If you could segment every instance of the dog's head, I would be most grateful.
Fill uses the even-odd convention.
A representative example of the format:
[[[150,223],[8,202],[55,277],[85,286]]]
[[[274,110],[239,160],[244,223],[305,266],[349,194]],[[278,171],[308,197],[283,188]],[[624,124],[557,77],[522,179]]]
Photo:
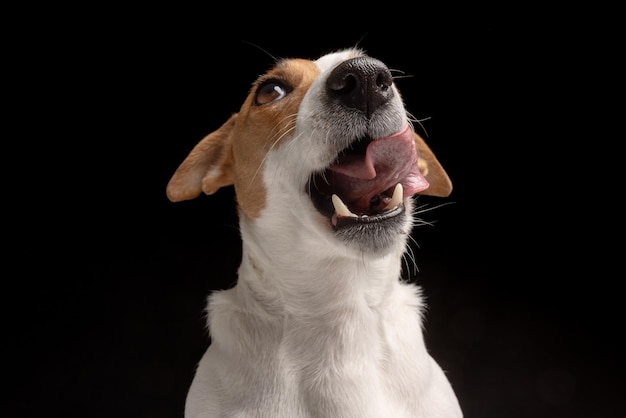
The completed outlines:
[[[347,49],[326,55],[315,61],[300,59],[282,59],[269,71],[257,79],[239,112],[199,142],[175,172],[167,187],[167,196],[173,202],[196,198],[201,192],[212,194],[222,187],[234,184],[241,221],[266,225],[268,230],[283,229],[288,224],[295,230],[314,228],[316,236],[363,251],[387,251],[400,235],[407,235],[412,225],[412,196],[418,193],[446,197],[453,190],[448,176],[427,144],[414,131],[389,69],[381,62],[356,49]]]

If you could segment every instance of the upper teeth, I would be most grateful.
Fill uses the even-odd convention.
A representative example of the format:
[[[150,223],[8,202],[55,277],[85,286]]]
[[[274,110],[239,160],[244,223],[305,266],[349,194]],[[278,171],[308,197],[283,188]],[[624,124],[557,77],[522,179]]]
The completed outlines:
[[[395,186],[391,201],[388,204],[385,208],[385,210],[393,209],[401,204],[403,200],[403,186],[399,183]]]
[[[344,217],[358,217],[358,215],[351,212],[342,200],[334,193],[332,196],[332,202],[334,206],[336,215]],[[398,206],[402,203],[403,197],[403,186],[399,183],[395,186],[393,194],[391,199],[387,205],[383,210],[389,210],[394,208]]]

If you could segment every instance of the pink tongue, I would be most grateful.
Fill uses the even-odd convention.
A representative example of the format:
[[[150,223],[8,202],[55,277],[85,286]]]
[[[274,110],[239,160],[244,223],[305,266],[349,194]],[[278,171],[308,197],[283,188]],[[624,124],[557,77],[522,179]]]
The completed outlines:
[[[343,157],[338,163],[331,166],[330,170],[337,174],[337,181],[342,175],[347,177],[343,186],[339,189],[339,196],[347,203],[352,202],[357,205],[365,206],[372,197],[402,182],[404,190],[404,197],[412,195],[428,188],[429,184],[419,171],[417,164],[418,159],[411,129],[407,126],[403,131],[391,136],[375,140],[368,145],[365,156],[349,154]]]

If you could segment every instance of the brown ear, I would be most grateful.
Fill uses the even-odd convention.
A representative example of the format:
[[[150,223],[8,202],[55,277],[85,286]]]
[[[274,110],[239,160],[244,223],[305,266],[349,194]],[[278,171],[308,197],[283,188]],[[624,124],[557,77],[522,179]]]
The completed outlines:
[[[419,194],[441,197],[448,197],[452,191],[452,184],[450,179],[445,171],[431,150],[422,138],[418,134],[414,133],[414,140],[417,148],[418,160],[418,167],[421,173],[426,179],[430,186]]]
[[[201,192],[212,194],[222,187],[232,185],[234,180],[231,131],[238,115],[234,114],[217,130],[204,137],[191,151],[187,157],[180,165],[168,183],[166,193],[170,201],[175,202],[196,198]]]

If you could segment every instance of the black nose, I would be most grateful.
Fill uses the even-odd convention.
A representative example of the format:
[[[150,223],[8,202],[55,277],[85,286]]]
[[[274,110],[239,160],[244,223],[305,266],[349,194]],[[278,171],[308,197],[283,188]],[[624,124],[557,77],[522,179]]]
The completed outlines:
[[[358,57],[343,62],[331,71],[326,81],[326,85],[329,97],[345,106],[363,111],[368,119],[380,106],[393,98],[392,76],[388,68],[379,60],[369,57]]]

